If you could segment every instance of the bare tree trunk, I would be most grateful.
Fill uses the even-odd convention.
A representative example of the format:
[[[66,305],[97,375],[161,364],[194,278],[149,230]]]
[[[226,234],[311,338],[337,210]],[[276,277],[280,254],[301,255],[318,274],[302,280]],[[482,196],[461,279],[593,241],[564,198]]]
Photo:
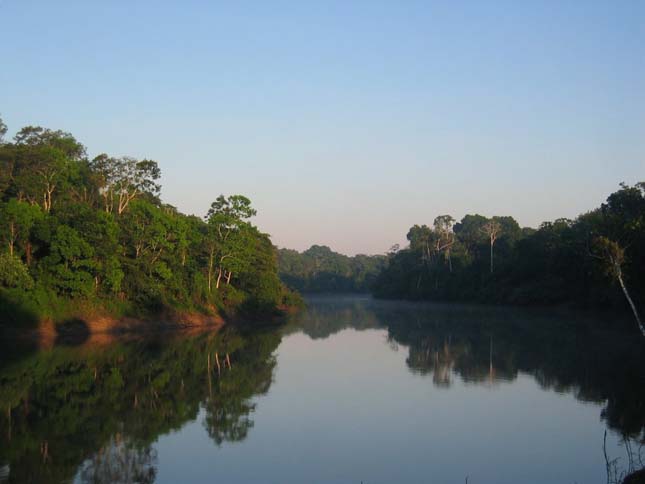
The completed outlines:
[[[14,246],[16,238],[15,231],[15,223],[11,221],[10,226],[9,249],[10,255],[13,256],[14,252]]]
[[[208,277],[208,287],[209,293],[211,292],[212,288],[213,265],[214,265],[214,255],[213,250],[211,250],[209,256]]]
[[[493,246],[494,244],[491,240],[490,249],[490,272],[492,275],[494,267],[493,264]]]
[[[229,271],[227,274],[226,279],[226,284],[228,285],[230,284],[230,280],[232,275],[232,272]]]
[[[25,249],[26,262],[27,266],[31,266],[32,258],[32,245],[30,242],[26,242]]]
[[[218,353],[219,352],[215,352],[215,355],[216,363],[218,371],[218,375],[221,375],[221,367],[219,358]]]
[[[52,195],[56,187],[56,186],[49,183],[47,183],[46,188],[44,206],[45,204],[45,211],[49,213],[52,207]]]
[[[216,288],[219,289],[222,276],[222,267],[220,266],[219,268],[218,275],[216,283]]]
[[[642,335],[645,336],[645,328],[640,318],[635,305],[629,294],[622,277],[622,272],[623,271],[619,272],[617,277],[624,294],[632,310]]]

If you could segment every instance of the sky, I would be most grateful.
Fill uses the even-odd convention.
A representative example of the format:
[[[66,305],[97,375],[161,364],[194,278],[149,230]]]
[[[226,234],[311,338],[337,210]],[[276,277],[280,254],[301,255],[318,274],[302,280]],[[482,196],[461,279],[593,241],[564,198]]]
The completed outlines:
[[[0,0],[0,114],[12,135],[23,125],[38,125],[70,132],[87,147],[91,156],[101,153],[156,159],[162,170],[162,199],[187,213],[203,215],[218,194],[245,194],[259,211],[255,223],[279,246],[303,250],[313,244],[325,244],[342,253],[383,253],[396,243],[403,244],[409,226],[432,222],[435,216],[448,213],[458,219],[467,213],[514,216],[522,226],[538,226],[542,221],[574,216],[599,206],[621,183],[645,182],[645,1],[628,1],[394,1],[146,1]]]

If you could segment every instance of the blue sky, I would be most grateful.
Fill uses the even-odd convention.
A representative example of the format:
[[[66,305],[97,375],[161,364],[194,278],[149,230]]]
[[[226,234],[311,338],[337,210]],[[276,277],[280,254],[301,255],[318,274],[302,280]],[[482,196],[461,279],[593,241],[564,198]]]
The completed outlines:
[[[21,125],[36,124],[72,132],[93,154],[104,153],[154,158],[163,168],[163,199],[186,212],[202,215],[218,194],[243,193],[252,199],[259,212],[256,222],[280,246],[303,249],[316,242],[346,253],[381,253],[403,239],[413,223],[431,223],[436,215],[450,213],[458,219],[466,213],[510,215],[529,227],[560,216],[572,217],[597,206],[622,182],[645,181],[645,1],[434,2],[394,1],[249,2],[65,1],[0,0],[0,114],[13,134]]]

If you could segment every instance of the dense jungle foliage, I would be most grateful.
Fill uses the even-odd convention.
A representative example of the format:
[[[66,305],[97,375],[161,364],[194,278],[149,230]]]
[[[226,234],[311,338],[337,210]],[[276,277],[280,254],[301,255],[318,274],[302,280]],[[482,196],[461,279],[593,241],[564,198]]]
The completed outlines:
[[[489,218],[479,215],[465,215],[459,223],[449,215],[436,217],[432,226],[414,225],[407,234],[408,246],[403,249],[394,248],[388,256],[387,266],[379,275],[374,286],[374,295],[385,298],[474,301],[522,304],[558,304],[574,302],[592,306],[631,307],[637,314],[637,306],[645,301],[645,182],[631,186],[623,185],[608,197],[601,207],[581,215],[574,220],[562,219],[544,223],[537,229],[521,228],[512,217],[500,216]]]
[[[386,260],[385,256],[369,256],[360,254],[352,257],[335,252],[326,246],[314,245],[300,254],[297,250],[285,249],[279,249],[278,254],[280,277],[289,287],[298,291],[308,293],[340,292],[349,293],[365,293],[369,292],[379,272],[384,266]]]
[[[183,214],[160,199],[160,169],[155,161],[101,154],[89,160],[85,147],[69,133],[32,126],[21,128],[11,142],[5,140],[6,126],[0,122],[0,315],[5,323],[45,317],[60,319],[81,311],[103,310],[115,315],[153,315],[168,310],[197,310],[207,313],[236,309],[266,314],[288,302],[291,296],[278,279],[276,251],[267,234],[261,233],[249,220],[256,214],[249,199],[240,195],[218,196],[202,218]]]

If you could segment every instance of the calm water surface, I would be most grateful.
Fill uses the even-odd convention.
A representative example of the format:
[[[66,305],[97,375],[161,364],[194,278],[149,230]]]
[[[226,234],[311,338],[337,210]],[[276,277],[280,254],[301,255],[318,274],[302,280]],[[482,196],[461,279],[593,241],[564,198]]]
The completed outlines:
[[[281,326],[250,333],[230,327],[215,334],[188,335],[119,341],[59,341],[50,349],[22,348],[5,340],[0,372],[0,482],[52,482],[390,483],[465,483],[495,483],[606,483],[607,474],[602,442],[618,474],[638,464],[645,419],[645,373],[642,369],[643,344],[636,334],[593,328],[583,320],[546,312],[466,306],[380,302],[361,297],[311,298],[308,309]]]

